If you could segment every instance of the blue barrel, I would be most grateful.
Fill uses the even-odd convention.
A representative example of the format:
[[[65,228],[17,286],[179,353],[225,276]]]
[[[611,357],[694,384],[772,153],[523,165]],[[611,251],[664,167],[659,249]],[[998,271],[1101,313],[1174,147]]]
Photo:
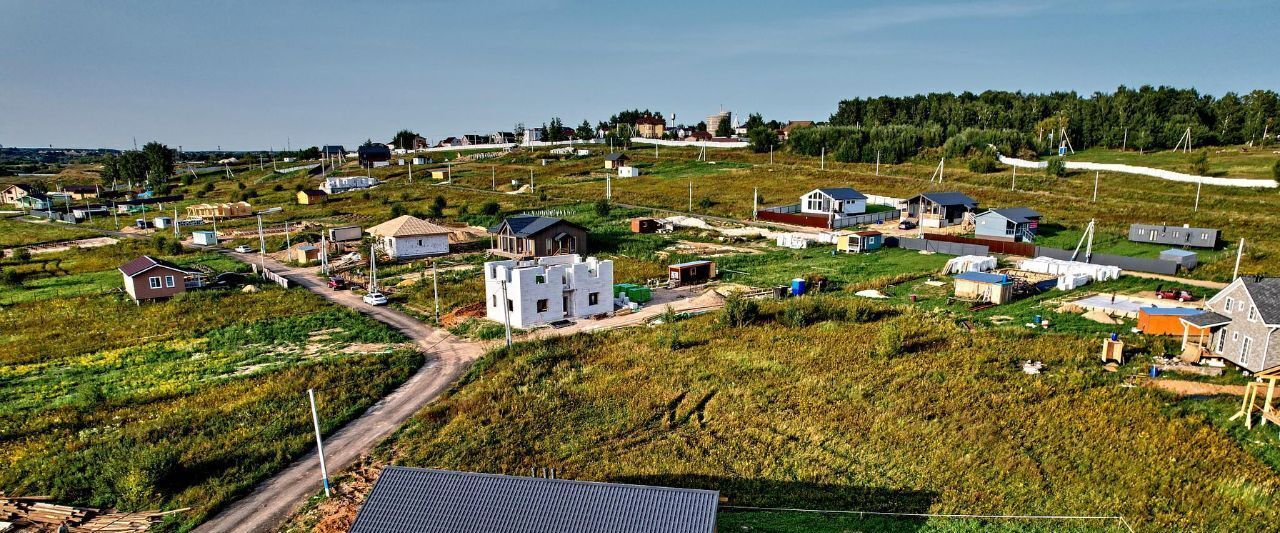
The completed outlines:
[[[1110,334],[1110,340],[1114,342],[1117,341],[1118,341],[1118,333],[1114,333],[1114,332]]]
[[[1034,322],[1035,325],[1038,326],[1042,323],[1042,316],[1040,315],[1035,315]]]
[[[1152,365],[1150,369],[1150,378],[1154,378],[1158,377],[1159,371],[1157,366],[1153,365]]]
[[[800,278],[796,278],[792,280],[791,292],[793,296],[799,296],[804,294],[806,290],[806,283],[804,279]]]

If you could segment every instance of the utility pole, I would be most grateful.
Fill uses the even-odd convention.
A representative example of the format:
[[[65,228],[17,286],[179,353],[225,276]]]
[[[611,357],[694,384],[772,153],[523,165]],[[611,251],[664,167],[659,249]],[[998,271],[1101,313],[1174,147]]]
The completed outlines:
[[[432,260],[433,290],[435,313],[435,319],[438,324],[440,320],[440,309],[438,285],[438,280],[436,262]]]
[[[1097,201],[1098,185],[1099,181],[1100,173],[1099,171],[1095,171],[1095,181],[1093,189],[1093,194],[1092,201],[1095,202]]]
[[[770,144],[770,150],[769,154],[770,158],[770,165],[774,164],[773,149],[773,144]]]
[[[690,179],[689,183],[688,196],[688,212],[692,214],[692,182]]]
[[[758,187],[753,187],[753,214],[752,218],[756,220],[758,213]]]
[[[1010,190],[1012,191],[1016,189],[1016,171],[1017,167],[1015,166],[1011,166],[1012,172],[1012,176],[1011,188]]]
[[[1197,186],[1196,197],[1194,205],[1193,212],[1198,212],[1198,206],[1200,202],[1201,191],[1203,183],[1203,179],[1201,177],[1197,177]]]
[[[178,223],[178,215],[176,207],[173,210],[173,221],[174,233],[175,237],[179,237],[180,235]]]
[[[118,206],[116,206],[114,200],[112,203],[112,212],[115,230],[119,230],[118,215]],[[216,237],[216,232],[215,235]]]
[[[878,176],[880,175],[880,158],[881,154],[880,150],[877,150],[876,154],[875,175]]]
[[[408,180],[411,185],[413,181],[412,167],[413,165],[412,159],[410,159],[408,167]]]
[[[491,165],[491,188],[496,191],[496,167]]]
[[[286,240],[286,249],[291,248],[289,225],[287,219],[284,223],[284,229]]]
[[[501,288],[502,300],[502,304],[504,311],[504,319],[506,343],[506,346],[509,352],[512,345],[512,336],[510,318],[510,305],[507,293],[507,283],[506,279],[499,280]]]
[[[534,173],[533,169],[530,169],[530,190],[531,194],[536,188],[536,187],[534,183]]]
[[[1243,251],[1245,246],[1245,242],[1244,238],[1241,238],[1239,243],[1235,265],[1233,272],[1233,281],[1239,278],[1239,270]]]
[[[606,184],[605,199],[611,199],[611,175],[606,175]]]
[[[820,170],[825,170],[825,146],[821,148],[820,159]]]
[[[263,231],[262,213],[257,214],[258,230],[260,241],[260,264],[262,271],[261,275],[265,276],[265,239]]]
[[[330,496],[330,489],[325,461],[321,434],[316,407],[313,389],[308,389],[308,394],[315,433],[317,445],[317,453],[320,465],[322,478],[322,483],[326,498]]]

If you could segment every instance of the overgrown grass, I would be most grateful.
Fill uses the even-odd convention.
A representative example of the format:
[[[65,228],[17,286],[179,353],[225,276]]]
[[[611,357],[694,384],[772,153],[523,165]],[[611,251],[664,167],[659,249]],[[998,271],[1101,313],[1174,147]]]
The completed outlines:
[[[95,233],[79,229],[71,225],[46,221],[36,222],[25,222],[20,220],[7,218],[0,218],[0,248],[4,248],[75,239],[95,236]]]
[[[744,254],[721,257],[716,260],[721,277],[726,281],[760,287],[766,287],[787,284],[794,278],[815,275],[823,276],[838,285],[850,285],[887,276],[906,276],[917,277],[938,271],[950,256],[921,254],[914,251],[895,248],[887,248],[865,254],[831,254],[836,249],[832,246],[817,246],[799,250],[782,249],[761,254]]]

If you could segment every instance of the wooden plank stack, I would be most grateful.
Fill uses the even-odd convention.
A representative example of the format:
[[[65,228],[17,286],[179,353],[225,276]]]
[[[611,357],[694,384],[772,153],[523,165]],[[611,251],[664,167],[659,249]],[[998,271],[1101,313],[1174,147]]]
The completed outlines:
[[[145,512],[125,513],[88,508],[59,505],[47,502],[48,497],[6,497],[0,494],[0,522],[11,522],[15,527],[14,531],[55,531],[59,526],[66,525],[69,531],[75,533],[116,533],[145,532],[168,515],[186,510],[185,509],[163,512]]]

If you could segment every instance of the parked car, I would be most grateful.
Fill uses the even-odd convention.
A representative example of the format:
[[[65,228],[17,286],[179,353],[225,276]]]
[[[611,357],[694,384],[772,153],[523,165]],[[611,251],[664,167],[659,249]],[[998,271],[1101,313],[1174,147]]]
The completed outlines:
[[[331,277],[328,281],[328,286],[333,290],[341,290],[349,288],[350,286],[349,282],[345,279],[340,277]]]
[[[1187,302],[1195,300],[1195,298],[1190,292],[1185,290],[1163,289],[1157,289],[1156,296],[1159,299],[1167,299],[1176,300],[1182,302]]]
[[[240,245],[236,247],[235,246],[234,251],[238,253],[251,253],[252,249],[246,245]]]
[[[908,220],[903,220],[898,224],[898,229],[903,230],[907,230],[914,229],[918,226],[915,222]]]
[[[364,302],[374,306],[386,305],[389,302],[386,296],[379,292],[366,293],[362,298]]]

